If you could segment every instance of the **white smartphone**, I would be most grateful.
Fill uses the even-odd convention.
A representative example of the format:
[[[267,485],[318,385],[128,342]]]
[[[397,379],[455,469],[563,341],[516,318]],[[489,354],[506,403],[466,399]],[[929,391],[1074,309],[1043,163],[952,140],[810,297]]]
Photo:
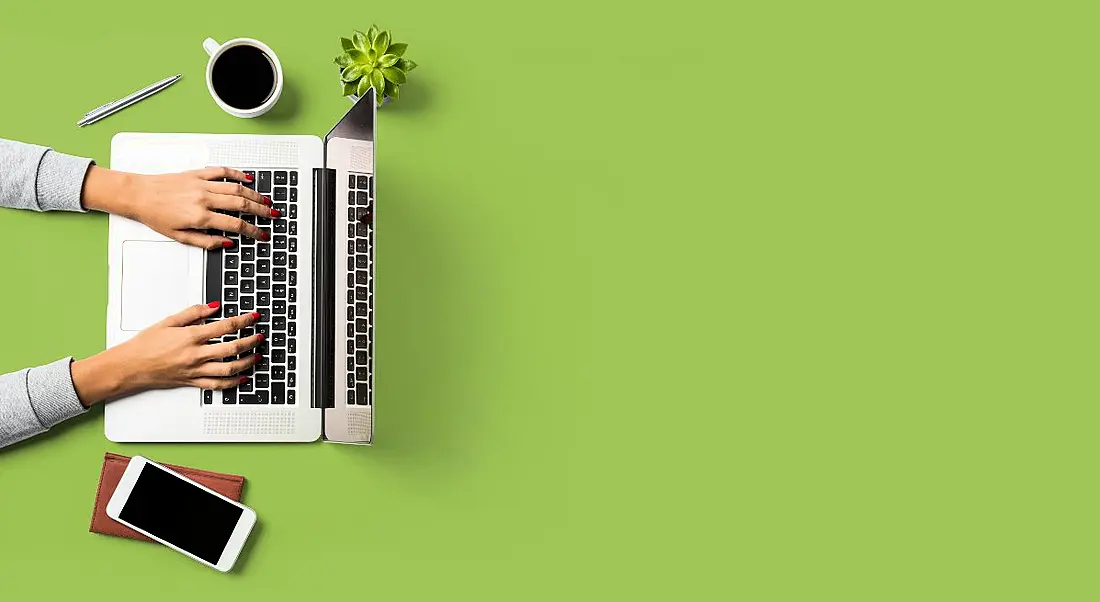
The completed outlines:
[[[179,552],[220,571],[227,572],[232,568],[257,519],[253,510],[148,459],[136,455],[131,460],[107,506],[106,512],[109,517]]]

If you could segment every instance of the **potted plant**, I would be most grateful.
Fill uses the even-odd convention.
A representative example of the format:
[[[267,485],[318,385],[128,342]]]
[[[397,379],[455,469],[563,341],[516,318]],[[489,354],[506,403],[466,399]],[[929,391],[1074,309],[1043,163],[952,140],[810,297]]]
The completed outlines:
[[[366,33],[354,29],[353,38],[340,38],[344,52],[333,60],[341,68],[340,76],[344,95],[356,101],[371,88],[375,88],[376,102],[380,106],[390,98],[395,99],[399,98],[399,86],[405,83],[407,73],[416,68],[417,63],[404,57],[408,44],[393,42],[391,34],[372,25]]]

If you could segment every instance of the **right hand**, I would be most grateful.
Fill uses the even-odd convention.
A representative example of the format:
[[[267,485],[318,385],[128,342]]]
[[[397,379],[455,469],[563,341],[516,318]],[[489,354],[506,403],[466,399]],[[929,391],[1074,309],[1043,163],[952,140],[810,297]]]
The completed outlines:
[[[261,315],[257,313],[249,313],[207,324],[202,321],[217,313],[219,304],[193,306],[146,329],[125,343],[90,358],[74,362],[71,367],[72,378],[78,395],[84,406],[146,390],[188,386],[218,390],[237,386],[248,379],[238,375],[254,365],[261,357],[258,353],[223,363],[222,358],[246,354],[255,349],[264,339],[262,333],[230,342],[207,344],[209,340],[233,333],[256,323]]]

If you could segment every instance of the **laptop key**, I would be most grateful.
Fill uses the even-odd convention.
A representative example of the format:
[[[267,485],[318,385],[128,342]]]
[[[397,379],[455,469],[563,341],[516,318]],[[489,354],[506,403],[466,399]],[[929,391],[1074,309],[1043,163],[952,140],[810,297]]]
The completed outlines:
[[[287,321],[286,316],[275,316],[272,320],[272,329],[281,331],[286,329]]]
[[[257,256],[261,258],[271,257],[271,245],[265,242],[257,243]]]
[[[355,376],[357,381],[365,381],[369,380],[369,370],[366,366],[362,366],[356,368]]]
[[[203,404],[212,404],[213,393],[209,390],[203,390]]]
[[[297,282],[297,280],[296,271],[292,270],[291,270],[289,274],[289,284],[292,286],[296,286]]]
[[[277,234],[286,234],[288,231],[288,224],[287,220],[277,220],[273,223],[272,230]]]
[[[250,311],[255,309],[254,298],[250,295],[245,295],[240,298],[240,307],[242,311]]]
[[[357,188],[361,190],[367,189],[368,185],[368,180],[367,176],[361,175],[357,177]]]
[[[349,182],[348,187],[353,190],[356,186],[356,179],[355,175],[351,174],[349,174]]]
[[[355,356],[357,366],[358,365],[365,365],[369,364],[369,351],[358,351],[357,349]]]
[[[272,259],[274,265],[279,266],[287,266],[287,254],[284,252],[275,252],[275,253]]]
[[[263,274],[269,274],[271,271],[271,261],[268,259],[261,259],[257,261],[257,272]]]
[[[257,191],[263,194],[270,194],[272,187],[272,183],[271,178],[273,174],[269,171],[261,171],[257,173],[256,181]]]
[[[288,241],[286,236],[280,234],[276,234],[273,238],[273,249],[286,249]]]
[[[289,307],[288,316],[290,320],[295,320],[297,315],[296,312],[296,305],[290,305]]]
[[[272,197],[274,201],[287,201],[288,197],[287,189],[284,187],[276,187],[274,190],[273,197]],[[278,182],[275,183],[278,184]]]
[[[360,334],[355,336],[355,344],[356,348],[361,349],[366,349],[369,343],[368,336],[363,334]]]
[[[358,383],[356,386],[356,395],[357,405],[368,405],[368,383]]]
[[[296,348],[296,338],[287,338],[287,349],[289,353],[296,353],[297,349]]]
[[[269,404],[269,392],[265,390],[258,390],[255,394],[258,404],[265,405]]]
[[[347,405],[355,405],[355,392],[352,388],[347,391]]]
[[[229,285],[238,285],[238,273],[234,271],[230,272],[226,272],[224,276],[224,284]]]
[[[222,391],[222,403],[229,405],[235,405],[237,402],[237,393],[236,389],[230,388]]]
[[[369,205],[369,198],[367,192],[361,191],[357,193],[357,205]]]
[[[297,234],[297,222],[291,221],[288,225],[288,233],[293,236]],[[296,218],[296,215],[291,215],[292,219]],[[291,211],[294,211],[293,206]]]
[[[224,290],[223,299],[226,301],[237,301],[238,297],[238,290],[235,288],[228,288]]]
[[[288,175],[286,171],[274,171],[274,181],[275,185],[280,186],[278,185],[284,186],[288,183]]]
[[[240,404],[245,405],[253,405],[259,403],[255,394],[240,394],[239,399]]]
[[[259,389],[265,389],[269,387],[270,382],[270,378],[268,374],[264,373],[260,373],[255,375],[255,386]]]
[[[289,184],[292,186],[298,186],[298,171],[289,171]]]
[[[268,307],[271,303],[271,294],[266,291],[261,291],[257,296],[257,304],[261,307]]]
[[[286,302],[283,300],[274,300],[272,307],[272,313],[281,315],[286,314]],[[293,319],[293,316],[290,317]]]
[[[243,293],[251,293],[255,292],[254,281],[251,279],[245,279],[240,281],[240,291]]]
[[[239,265],[239,258],[235,255],[230,255],[225,257],[225,270],[236,270]]]
[[[366,254],[357,255],[355,259],[357,268],[369,268],[369,258]]]
[[[287,363],[288,369],[292,371],[296,369],[296,356],[292,355],[287,358]]]
[[[291,390],[287,392],[287,405],[294,405],[296,401],[296,395],[295,391]]]
[[[237,387],[240,393],[250,393],[254,391],[253,383],[251,379],[249,379],[242,383]],[[247,375],[247,370],[244,374],[243,372],[242,375]]]
[[[232,317],[240,314],[236,305],[227,304],[222,307],[224,317]]]
[[[260,276],[256,281],[256,285],[257,289],[261,291],[270,290],[272,277],[266,276]]]
[[[244,248],[242,251],[242,260],[247,263],[248,262],[253,262],[255,259],[255,248]]]
[[[297,254],[291,254],[288,259],[288,267],[291,269],[297,269]]]
[[[286,400],[285,397],[285,385],[281,382],[272,383],[270,399],[272,405],[284,405]]]
[[[369,253],[369,241],[362,239],[357,239],[355,242],[355,251],[359,253]]]
[[[364,319],[356,319],[355,322],[356,333],[367,333],[369,326],[368,320]]]
[[[355,306],[356,315],[361,317],[368,315],[369,309],[368,305],[365,303],[357,303]]]
[[[284,366],[280,365],[276,365],[272,367],[271,373],[271,377],[274,383],[276,384],[280,383],[285,380],[286,376],[286,370]]]
[[[298,199],[298,188],[291,188],[289,191],[290,195],[289,202],[296,203]]]
[[[287,385],[290,387],[296,387],[296,377],[294,372],[288,372],[287,377]]]
[[[355,283],[364,285],[369,283],[369,275],[368,271],[364,270],[357,270],[355,274]]]
[[[282,267],[274,268],[272,278],[274,282],[285,282],[287,269]]]

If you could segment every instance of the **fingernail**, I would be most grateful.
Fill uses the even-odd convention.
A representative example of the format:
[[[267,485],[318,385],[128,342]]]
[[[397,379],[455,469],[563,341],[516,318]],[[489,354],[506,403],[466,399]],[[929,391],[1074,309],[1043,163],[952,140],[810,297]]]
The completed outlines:
[[[266,241],[270,240],[270,235],[268,232],[264,231],[261,234],[261,240]],[[272,213],[276,213],[278,212],[274,212]]]
[[[245,180],[250,182],[254,180],[254,176],[251,175],[246,173],[245,176]]]
[[[273,209],[270,212],[271,217],[275,217],[276,218],[280,217],[281,213],[277,210]]]
[[[240,383],[243,384],[247,382],[248,378],[246,377],[240,377]]]
[[[257,335],[257,340],[262,342],[266,338],[262,333]]]
[[[218,301],[215,301],[208,303],[207,306],[212,309],[217,309],[220,307],[221,303]]]
[[[266,196],[264,196],[263,199],[265,205],[270,206],[272,205],[272,202],[270,198]]]
[[[229,240],[224,240],[221,245],[224,248],[229,248],[233,246],[233,241]]]
[[[254,357],[255,362],[259,362],[261,359],[261,354],[255,354]]]
[[[258,312],[252,312],[252,316],[254,320],[259,320],[261,316],[262,315]]]

